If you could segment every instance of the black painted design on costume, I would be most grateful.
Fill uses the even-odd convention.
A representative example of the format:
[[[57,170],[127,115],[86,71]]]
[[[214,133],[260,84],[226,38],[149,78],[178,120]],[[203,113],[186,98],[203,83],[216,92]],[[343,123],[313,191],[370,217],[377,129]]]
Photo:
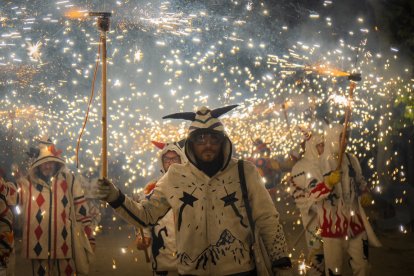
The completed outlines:
[[[194,208],[193,203],[199,199],[195,197],[191,194],[189,194],[185,192],[183,192],[183,197],[180,198],[180,199],[183,203],[179,209],[178,222],[178,230],[179,232],[181,227],[182,221],[182,216],[184,208],[188,205],[189,205]],[[195,189],[193,192],[194,193]]]
[[[155,233],[155,227],[151,227],[152,245],[151,249],[152,251],[154,262],[152,265],[153,270],[156,271],[158,266],[157,257],[160,253],[160,248],[165,249],[165,243],[162,234],[163,231],[166,237],[168,237],[168,233],[166,227],[161,228],[158,232],[158,234]]]
[[[219,239],[216,243],[209,246],[198,255],[194,260],[184,252],[185,253],[178,253],[177,256],[181,264],[188,266],[192,263],[196,263],[196,270],[201,269],[206,270],[207,263],[209,262],[214,265],[218,265],[218,262],[222,256],[226,256],[232,253],[235,264],[240,264],[242,259],[249,257],[249,250],[245,247],[244,243],[234,237],[232,233],[229,230],[225,229],[221,234]]]
[[[221,198],[224,202],[224,207],[228,206],[230,205],[234,211],[236,215],[236,216],[240,218],[240,222],[243,227],[248,228],[248,227],[243,221],[243,217],[240,213],[235,204],[238,200],[235,196],[236,194],[236,192],[234,192],[230,194],[229,195],[225,186],[224,188],[225,190],[227,195],[226,196]]]

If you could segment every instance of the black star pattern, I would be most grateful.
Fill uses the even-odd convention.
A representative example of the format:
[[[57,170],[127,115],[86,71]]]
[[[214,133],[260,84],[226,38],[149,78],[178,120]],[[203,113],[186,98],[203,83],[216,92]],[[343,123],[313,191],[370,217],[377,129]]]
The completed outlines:
[[[225,207],[230,205],[234,211],[236,215],[236,216],[240,218],[240,222],[243,227],[247,228],[248,226],[243,223],[243,217],[240,213],[235,204],[238,200],[235,196],[236,194],[236,192],[231,193],[231,194],[227,194],[227,192],[226,187],[225,190],[227,195],[226,196],[221,198],[224,202],[224,207]]]
[[[191,194],[189,194],[185,192],[183,192],[183,197],[182,197],[179,199],[183,202],[183,206],[182,204],[179,211],[178,222],[178,231],[180,231],[180,229],[182,221],[182,215],[184,208],[188,205],[189,205],[194,208],[193,203],[199,199],[195,197]]]

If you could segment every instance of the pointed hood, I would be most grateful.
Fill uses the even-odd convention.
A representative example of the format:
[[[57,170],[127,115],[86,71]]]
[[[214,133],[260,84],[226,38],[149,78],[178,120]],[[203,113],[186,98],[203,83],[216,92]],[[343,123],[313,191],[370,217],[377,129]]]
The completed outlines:
[[[64,159],[61,155],[62,151],[57,149],[56,148],[54,144],[49,140],[45,141],[39,141],[39,144],[37,148],[30,148],[30,150],[28,154],[30,157],[35,158],[34,162],[30,166],[29,170],[32,171],[37,167],[42,164],[51,161],[59,163],[61,166],[65,165]]]
[[[183,148],[185,144],[185,140],[178,141],[180,142],[164,143],[155,141],[151,141],[157,148],[161,150],[161,151],[158,156],[158,161],[161,173],[165,175],[165,171],[163,165],[162,159],[163,155],[167,153],[169,151],[173,151],[177,153],[180,156],[181,160],[181,164],[187,163],[188,161],[186,156],[184,153]]]
[[[343,126],[339,124],[335,123],[331,123],[325,130],[325,150],[326,154],[331,155],[335,155],[339,153],[340,147],[340,136],[343,131]]]
[[[314,161],[318,160],[319,156],[316,146],[317,145],[324,142],[324,138],[323,135],[319,134],[313,134],[308,137],[310,138],[306,140],[305,145],[305,149],[304,158],[305,158],[309,160]]]
[[[204,106],[198,108],[196,112],[189,112],[177,113],[165,116],[164,115],[163,119],[173,118],[171,119],[183,119],[192,121],[192,122],[188,130],[188,134],[187,139],[185,145],[185,154],[190,162],[197,167],[197,162],[194,154],[191,149],[189,139],[191,136],[206,130],[216,132],[220,132],[225,135],[225,139],[223,143],[223,165],[221,170],[225,169],[231,159],[232,153],[232,144],[219,117],[224,114],[238,106],[239,105],[232,105],[223,107],[212,110]]]

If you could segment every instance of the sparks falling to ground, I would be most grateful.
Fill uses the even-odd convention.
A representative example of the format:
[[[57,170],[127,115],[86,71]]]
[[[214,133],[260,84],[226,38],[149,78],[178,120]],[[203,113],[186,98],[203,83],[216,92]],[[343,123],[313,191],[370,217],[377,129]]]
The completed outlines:
[[[87,105],[99,40],[99,36],[94,19],[86,20],[88,11],[104,9],[113,13],[108,43],[109,135],[109,155],[112,177],[125,183],[125,189],[131,191],[143,186],[146,180],[157,174],[156,152],[150,141],[171,141],[185,138],[187,124],[161,120],[163,115],[179,111],[193,111],[196,106],[207,105],[212,108],[228,104],[240,104],[238,108],[223,119],[239,156],[249,157],[254,149],[252,141],[258,138],[268,142],[273,158],[284,158],[304,140],[299,127],[320,130],[327,122],[341,122],[348,100],[349,75],[355,72],[361,73],[362,79],[357,85],[352,103],[352,137],[348,147],[368,166],[368,178],[376,193],[382,193],[377,167],[378,157],[372,152],[391,151],[384,142],[398,130],[391,122],[397,117],[394,107],[406,97],[412,97],[414,81],[410,69],[405,67],[396,48],[391,47],[381,53],[375,45],[377,29],[360,16],[349,19],[349,25],[339,25],[334,15],[324,16],[335,3],[326,0],[319,11],[307,11],[299,6],[294,8],[305,20],[302,26],[291,27],[284,20],[274,21],[276,9],[265,2],[245,1],[225,1],[221,4],[185,3],[178,1],[133,1],[129,0],[109,1],[87,1],[81,6],[81,1],[36,0],[29,3],[5,2],[0,13],[0,84],[1,94],[0,121],[2,131],[16,138],[19,146],[13,154],[18,155],[37,138],[50,135],[64,151],[69,166],[75,170],[75,148]],[[100,170],[100,118],[101,100],[99,90],[93,102],[85,134],[81,143],[79,173]],[[385,171],[404,185],[406,167],[393,168],[397,153],[391,152],[385,161]],[[406,106],[403,112],[414,117],[414,106]],[[401,195],[395,204],[403,204],[405,196]],[[280,4],[279,11],[291,8]],[[407,230],[401,226],[402,234]]]

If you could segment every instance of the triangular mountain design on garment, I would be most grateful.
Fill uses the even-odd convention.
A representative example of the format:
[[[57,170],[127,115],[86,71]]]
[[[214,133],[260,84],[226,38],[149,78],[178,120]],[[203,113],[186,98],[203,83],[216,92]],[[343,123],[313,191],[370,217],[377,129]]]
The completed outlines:
[[[179,253],[178,258],[181,263],[187,266],[192,263],[196,263],[196,269],[201,268],[205,270],[208,262],[212,264],[217,265],[217,261],[223,256],[227,256],[231,254],[235,263],[240,264],[242,259],[249,257],[249,250],[245,247],[244,243],[234,237],[232,233],[226,229],[221,233],[219,240],[215,244],[208,247],[199,255],[192,261],[192,258],[185,253]]]

